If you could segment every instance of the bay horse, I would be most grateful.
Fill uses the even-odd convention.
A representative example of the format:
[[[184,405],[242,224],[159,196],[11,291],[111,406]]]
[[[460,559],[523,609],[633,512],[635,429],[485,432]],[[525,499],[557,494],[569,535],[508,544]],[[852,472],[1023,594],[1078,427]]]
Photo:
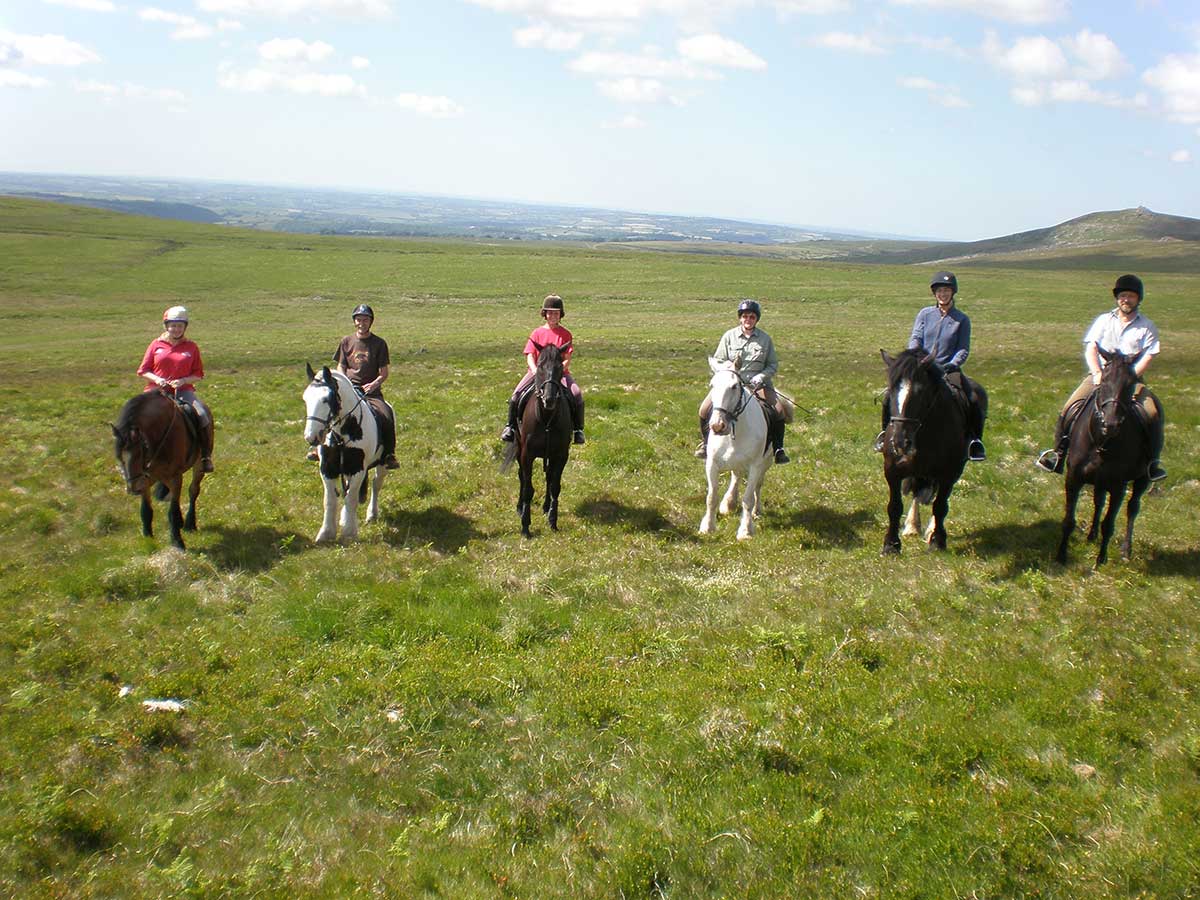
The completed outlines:
[[[1116,518],[1128,484],[1133,482],[1127,505],[1125,537],[1120,546],[1122,559],[1128,559],[1131,551],[1134,522],[1139,511],[1141,499],[1149,485],[1148,467],[1150,458],[1147,436],[1135,410],[1134,390],[1139,382],[1132,366],[1137,357],[1099,349],[1105,363],[1100,382],[1071,426],[1066,462],[1065,493],[1065,513],[1057,556],[1058,563],[1066,564],[1069,539],[1076,525],[1075,510],[1083,484],[1093,484],[1094,509],[1087,540],[1094,541],[1099,524],[1100,546],[1095,568],[1106,562],[1108,545],[1114,531]],[[1107,501],[1108,510],[1100,522]]]
[[[747,540],[755,534],[755,517],[761,514],[761,487],[766,471],[774,462],[774,454],[768,438],[768,422],[763,408],[743,381],[734,361],[719,361],[710,356],[709,364],[713,374],[709,384],[712,409],[709,417],[706,468],[707,485],[706,510],[699,527],[699,534],[712,534],[715,524],[720,476],[725,470],[732,473],[728,490],[720,502],[720,514],[729,514],[737,506],[739,489],[744,484],[741,519],[737,533],[737,540]]]
[[[361,394],[346,375],[327,366],[318,373],[305,363],[309,382],[303,393],[306,410],[304,438],[310,446],[319,446],[319,470],[324,486],[324,507],[322,525],[314,540],[319,543],[335,540],[338,530],[338,501],[342,498],[340,525],[343,539],[354,540],[358,538],[358,505],[366,500],[368,471],[375,467],[366,519],[368,523],[378,519],[380,490],[386,469],[381,463],[382,450],[377,423],[367,398]]]
[[[157,500],[168,499],[168,517],[172,545],[181,550],[185,549],[181,530],[196,531],[196,503],[205,474],[200,464],[202,448],[198,422],[191,420],[175,399],[158,390],[150,390],[137,395],[125,403],[112,430],[116,460],[129,494],[141,496],[142,534],[152,537],[153,508],[151,502],[151,491]],[[184,473],[190,469],[192,473],[188,494],[189,501],[186,519],[181,512],[180,500]]]
[[[946,381],[942,369],[921,350],[911,349],[894,356],[881,349],[880,354],[886,367],[891,419],[884,434],[883,463],[884,476],[889,486],[888,527],[882,549],[883,554],[898,554],[901,549],[899,522],[903,509],[902,493],[912,495],[914,512],[909,523],[919,522],[918,503],[932,503],[932,519],[926,540],[933,549],[946,549],[944,520],[948,512],[950,495],[965,466],[970,435],[966,402],[957,396]]]
[[[519,463],[519,494],[517,506],[523,537],[530,537],[531,506],[534,494],[532,470],[534,459],[542,458],[547,492],[542,506],[551,530],[557,531],[558,508],[562,474],[568,461],[572,435],[572,424],[569,392],[563,383],[563,348],[551,344],[540,350],[533,385],[533,393],[526,403],[519,419],[517,435],[506,451],[501,467],[502,472],[507,471],[515,460]]]

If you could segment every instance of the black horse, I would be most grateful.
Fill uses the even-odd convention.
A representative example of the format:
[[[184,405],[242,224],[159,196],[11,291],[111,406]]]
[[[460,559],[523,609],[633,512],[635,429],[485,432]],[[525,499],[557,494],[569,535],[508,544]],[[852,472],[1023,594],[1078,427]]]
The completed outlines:
[[[172,544],[180,550],[184,549],[181,530],[196,531],[196,502],[205,473],[201,464],[202,444],[199,425],[174,399],[156,390],[142,393],[129,400],[122,409],[116,424],[112,426],[115,456],[129,494],[141,495],[141,518],[144,536],[152,536],[153,509],[151,503],[152,489],[156,500],[169,499],[168,514]],[[186,518],[182,515],[180,504],[183,476],[190,468],[192,475],[189,490],[189,503]]]
[[[561,477],[568,459],[572,435],[572,422],[568,389],[562,384],[563,372],[562,350],[551,344],[540,351],[533,384],[533,394],[526,403],[520,418],[516,439],[509,446],[500,470],[505,472],[515,460],[519,460],[520,489],[517,509],[521,519],[523,537],[530,537],[531,504],[534,494],[532,470],[535,458],[542,458],[546,477],[546,495],[543,505],[551,530],[557,530],[558,501],[561,488]]]
[[[1132,368],[1136,357],[1100,349],[1106,363],[1099,384],[1071,426],[1066,462],[1065,511],[1057,557],[1059,563],[1066,563],[1069,539],[1076,525],[1075,510],[1083,484],[1093,484],[1094,511],[1087,540],[1094,541],[1098,527],[1101,539],[1096,568],[1107,560],[1107,550],[1127,485],[1133,483],[1128,501],[1126,534],[1120,548],[1122,559],[1129,559],[1134,524],[1142,496],[1150,484],[1147,469],[1150,459],[1146,429],[1135,410],[1134,391],[1139,381]],[[1107,514],[1099,521],[1107,501]]]
[[[948,384],[940,367],[919,350],[907,350],[894,357],[881,349],[881,356],[886,366],[891,419],[884,434],[883,465],[890,492],[887,510],[889,523],[882,550],[884,554],[899,553],[901,548],[899,523],[903,508],[902,493],[914,495],[914,504],[932,501],[932,521],[928,542],[936,549],[946,549],[945,517],[948,511],[949,497],[965,466],[969,439],[969,413],[966,399],[957,395]],[[976,385],[977,392],[986,397],[981,386]]]

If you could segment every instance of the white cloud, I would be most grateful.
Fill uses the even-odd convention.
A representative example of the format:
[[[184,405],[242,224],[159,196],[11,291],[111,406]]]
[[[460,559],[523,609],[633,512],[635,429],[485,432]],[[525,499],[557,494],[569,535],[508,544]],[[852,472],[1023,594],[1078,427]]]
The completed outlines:
[[[669,17],[689,25],[688,30],[703,30],[701,26],[711,27],[710,23],[728,15],[739,6],[752,6],[757,0],[467,0],[472,3],[501,13],[517,14],[544,21],[565,22],[590,28],[626,24],[656,16]]]
[[[392,11],[392,0],[196,0],[197,7],[203,12],[234,15],[266,16],[282,18],[327,14],[351,18],[377,18],[389,15]]]
[[[544,23],[539,23],[515,30],[513,34],[514,42],[517,46],[524,48],[538,48],[561,52],[573,50],[579,45],[583,37],[583,32],[559,29]]]
[[[368,58],[361,56],[353,56],[350,61],[352,68],[359,70],[364,70],[370,67],[371,64]]]
[[[1165,111],[1171,120],[1187,124],[1200,124],[1200,54],[1187,56],[1179,55],[1169,55],[1158,65],[1143,73],[1142,81],[1161,92]]]
[[[1077,35],[1063,39],[1062,43],[1071,54],[1081,61],[1075,72],[1080,77],[1087,80],[1102,80],[1117,77],[1129,70],[1129,65],[1114,42],[1105,35],[1095,33],[1084,27]]]
[[[615,52],[588,52],[568,63],[568,69],[581,74],[600,75],[609,77],[674,78],[694,79],[713,78],[717,76],[685,61],[676,59],[666,59],[649,50],[639,55]]]
[[[677,46],[680,55],[688,60],[707,65],[754,70],[762,70],[767,68],[767,63],[743,45],[720,35],[711,33],[699,35],[679,40]]]
[[[220,86],[226,89],[250,93],[280,91],[304,95],[315,95],[329,97],[354,96],[365,96],[365,89],[356,83],[351,76],[343,74],[327,74],[304,72],[299,73],[274,71],[257,68],[241,71],[222,65],[218,79]]]
[[[16,88],[35,89],[49,86],[50,82],[44,78],[6,69],[0,69],[0,89],[7,88]]]
[[[25,64],[75,66],[100,61],[100,56],[84,46],[59,35],[48,34],[40,35],[28,35],[4,31],[0,31],[0,58],[8,58]]]
[[[259,56],[265,60],[273,62],[321,62],[333,55],[334,47],[322,41],[308,43],[299,38],[281,39],[267,41],[258,47]]]
[[[1017,24],[1033,25],[1059,20],[1067,16],[1070,4],[1067,0],[890,0],[895,5],[957,10]]]
[[[601,126],[606,129],[632,130],[645,127],[645,121],[635,114],[627,114],[618,120],[605,123]]]
[[[1172,163],[1189,163],[1193,160],[1190,151],[1182,148],[1171,153],[1169,158]]]
[[[825,15],[848,12],[852,9],[852,4],[847,0],[775,0],[774,4],[779,14],[785,17],[793,15]]]
[[[199,22],[193,17],[151,7],[142,9],[139,13],[139,17],[145,21],[175,25],[176,29],[171,33],[170,37],[175,40],[194,40],[205,39],[213,35],[214,29],[210,26]]]
[[[1041,86],[1020,86],[1012,88],[1011,95],[1014,101],[1020,105],[1027,106],[1038,106],[1044,104],[1046,97],[1046,92]]]
[[[938,83],[923,77],[906,77],[899,79],[898,83],[903,87],[915,90],[932,91],[937,90],[941,87]]]
[[[244,26],[240,21],[222,18],[219,18],[217,22],[217,30],[223,32],[240,31],[244,30]]]
[[[152,88],[132,83],[127,83],[119,85],[91,80],[74,82],[73,86],[74,90],[80,93],[100,94],[108,98],[114,98],[121,96],[128,98],[142,100],[150,100],[168,103],[181,104],[187,100],[182,92],[174,89]]]
[[[885,52],[884,48],[877,43],[870,35],[859,35],[842,32],[830,32],[811,39],[810,44],[830,49],[855,52],[867,54],[880,54]]]
[[[956,88],[946,86],[925,77],[905,77],[898,80],[899,85],[908,89],[926,92],[932,101],[946,108],[970,108],[971,104],[960,96]]]
[[[988,31],[985,37],[983,48],[984,57],[993,65],[1019,80],[1052,78],[1065,72],[1067,68],[1066,56],[1057,44],[1044,36],[1019,38],[1011,48],[1005,48],[994,32]]]
[[[402,93],[395,96],[394,101],[400,107],[431,118],[450,118],[461,117],[464,113],[464,108],[448,97],[419,95],[414,93]]]
[[[100,12],[113,12],[116,8],[115,4],[109,0],[41,0],[45,4],[60,6],[87,11]]]
[[[111,96],[119,95],[120,89],[117,85],[95,81],[95,79],[81,82],[75,82],[73,86],[76,91],[82,93],[94,93]]]
[[[619,102],[628,103],[642,103],[679,102],[670,95],[666,85],[656,79],[647,79],[627,77],[618,79],[598,82],[597,86],[603,95]]]

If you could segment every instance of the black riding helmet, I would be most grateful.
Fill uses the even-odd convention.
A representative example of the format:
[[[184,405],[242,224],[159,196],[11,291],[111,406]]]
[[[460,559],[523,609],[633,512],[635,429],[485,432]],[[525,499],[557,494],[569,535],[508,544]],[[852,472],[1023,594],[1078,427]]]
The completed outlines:
[[[739,304],[737,308],[737,316],[739,319],[744,312],[752,312],[758,320],[761,320],[761,307],[757,302],[751,299],[743,299]]]
[[[952,293],[956,294],[958,290],[958,286],[956,278],[952,272],[946,271],[942,271],[935,274],[931,280],[930,285],[931,292],[935,291],[940,286],[948,286],[952,288]]]
[[[360,304],[352,311],[352,319],[358,316],[363,315],[370,317],[372,321],[375,317],[372,308],[368,305],[364,304]]]
[[[1132,291],[1137,293],[1140,304],[1144,297],[1144,286],[1142,281],[1138,276],[1131,274],[1126,274],[1119,277],[1116,282],[1113,289],[1113,295],[1115,299],[1123,291]]]
[[[554,309],[560,311],[560,319],[565,317],[565,312],[562,298],[556,294],[550,294],[545,297],[541,309],[541,314],[544,319],[548,310]]]

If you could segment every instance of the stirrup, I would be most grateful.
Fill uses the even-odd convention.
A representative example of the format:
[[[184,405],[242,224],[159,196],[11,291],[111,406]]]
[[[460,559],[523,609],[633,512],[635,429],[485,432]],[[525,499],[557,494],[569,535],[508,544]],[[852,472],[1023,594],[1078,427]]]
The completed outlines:
[[[1050,449],[1042,452],[1035,462],[1035,465],[1042,470],[1052,474],[1057,474],[1059,470],[1059,455],[1057,451]]]
[[[987,460],[984,446],[981,440],[977,439],[972,439],[968,446],[968,460],[974,462]]]
[[[583,430],[581,429],[575,429],[573,433],[573,443],[576,445],[582,445],[586,443]]]
[[[1154,460],[1148,465],[1147,474],[1151,482],[1161,481],[1167,477],[1167,472],[1162,467],[1159,460]]]
[[[306,453],[306,459],[310,461],[319,461],[319,451],[317,447],[313,447]]]
[[[783,447],[780,447],[775,450],[774,457],[775,464],[780,465],[786,464],[790,462],[790,458],[786,453]]]
[[[886,429],[880,431],[875,440],[873,447],[874,452],[883,452],[884,448]]]
[[[400,465],[393,452],[384,457],[383,462],[385,469],[392,470],[399,469]]]
[[[702,441],[698,446],[693,455],[698,459],[707,459],[707,443]]]
[[[500,439],[505,442],[514,442],[516,435],[516,430],[510,425],[506,425],[500,435]]]
[[[211,457],[202,457],[200,467],[202,472],[207,473],[213,473],[215,470]],[[1166,477],[1164,472],[1162,477]]]

